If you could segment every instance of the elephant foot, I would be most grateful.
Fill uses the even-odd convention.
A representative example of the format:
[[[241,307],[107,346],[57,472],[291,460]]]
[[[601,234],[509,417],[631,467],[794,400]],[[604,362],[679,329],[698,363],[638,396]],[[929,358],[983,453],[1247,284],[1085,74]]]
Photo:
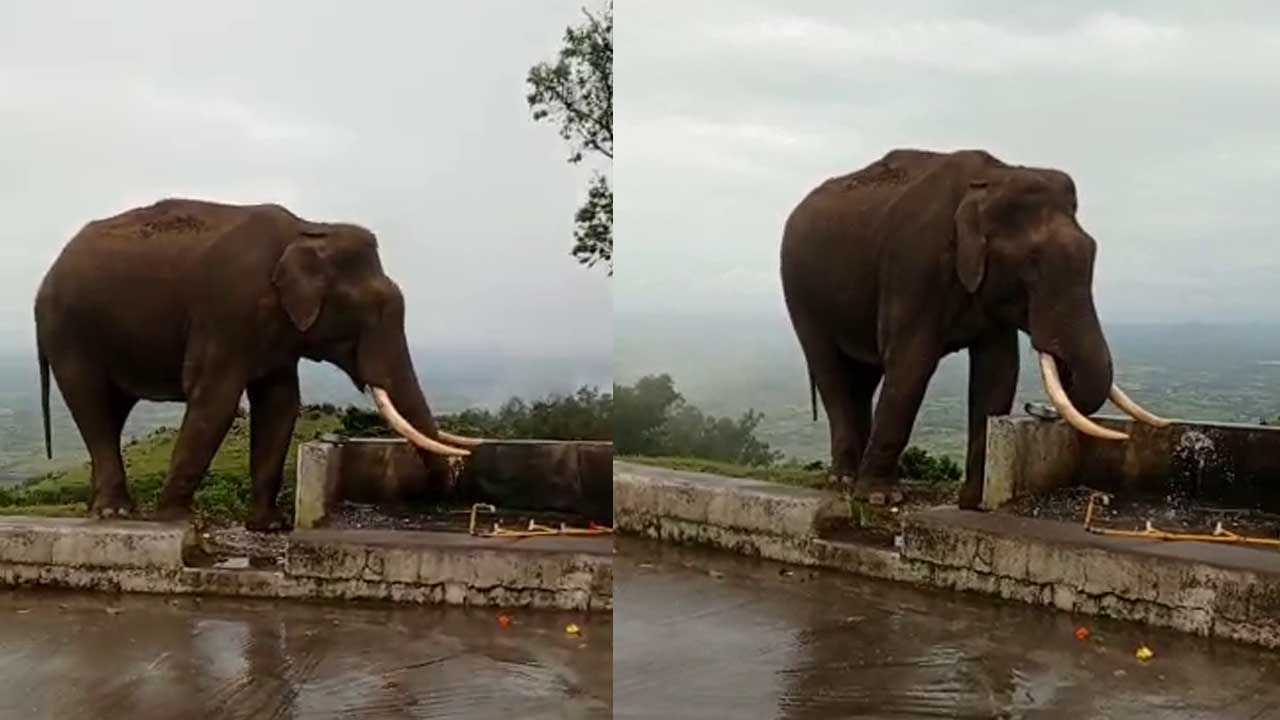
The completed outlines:
[[[855,484],[855,477],[851,474],[833,474],[828,476],[827,483],[829,488],[841,492],[851,492]]]
[[[896,481],[867,479],[855,482],[852,489],[852,494],[855,499],[864,501],[873,506],[882,506],[897,505],[903,502],[905,496]]]
[[[273,506],[266,510],[255,510],[245,522],[245,529],[256,532],[281,532],[289,529],[288,521],[278,508]]]
[[[193,515],[189,506],[162,504],[150,515],[152,520],[163,522],[182,522],[189,521]]]
[[[972,510],[979,509],[982,496],[982,488],[976,484],[971,484],[967,482],[962,485],[959,496],[958,504],[961,509]]]
[[[130,497],[126,493],[120,496],[113,496],[96,499],[93,503],[90,510],[90,516],[102,519],[125,519],[135,516],[135,507]]]

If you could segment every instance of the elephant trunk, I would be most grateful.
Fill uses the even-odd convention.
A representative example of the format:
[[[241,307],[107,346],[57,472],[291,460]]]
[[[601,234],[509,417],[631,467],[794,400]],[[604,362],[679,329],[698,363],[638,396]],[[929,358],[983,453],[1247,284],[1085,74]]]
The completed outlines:
[[[1126,439],[1125,435],[1096,425],[1086,417],[1099,409],[1110,396],[1113,385],[1113,368],[1111,354],[1097,316],[1091,293],[1086,285],[1082,288],[1034,293],[1030,299],[1029,332],[1034,349],[1040,354],[1040,366],[1047,393],[1060,414],[1081,432],[1105,439]]]
[[[449,438],[457,438],[459,444],[478,444],[478,441],[441,433],[418,382],[403,330],[403,302],[394,302],[388,308],[382,322],[361,338],[357,352],[357,372],[363,383],[369,386],[379,411],[395,431],[423,451],[437,455],[463,457],[470,455],[469,451],[446,443]]]
[[[1030,304],[1029,332],[1034,349],[1054,358],[1066,394],[1073,406],[1084,414],[1096,412],[1107,400],[1113,379],[1112,357],[1098,319],[1091,294],[1087,287],[1066,292],[1033,294]]]
[[[1032,296],[1029,328],[1033,346],[1040,355],[1040,366],[1047,394],[1061,415],[1081,432],[1104,439],[1125,440],[1128,435],[1098,426],[1086,417],[1100,408],[1108,398],[1124,412],[1140,422],[1156,427],[1166,427],[1170,422],[1147,411],[1127,396],[1114,382],[1114,371],[1110,351],[1098,320],[1091,293],[1087,289]]]

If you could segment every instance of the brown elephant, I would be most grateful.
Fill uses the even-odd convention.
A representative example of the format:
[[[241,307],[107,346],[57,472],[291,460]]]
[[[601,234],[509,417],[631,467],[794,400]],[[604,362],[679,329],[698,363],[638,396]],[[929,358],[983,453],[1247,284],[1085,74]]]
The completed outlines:
[[[781,246],[781,278],[787,308],[815,386],[829,417],[833,475],[863,499],[898,498],[897,470],[927,386],[942,356],[965,348],[970,353],[968,447],[961,507],[977,507],[983,482],[987,417],[1011,411],[1019,368],[1018,331],[1026,332],[1039,355],[1046,390],[1060,414],[1081,431],[1101,438],[1124,439],[1126,435],[1100,427],[1087,418],[1109,398],[1133,417],[1156,426],[1167,422],[1139,408],[1113,384],[1112,359],[1096,313],[1091,290],[1097,243],[1078,223],[1075,185],[1068,174],[1052,169],[1009,165],[981,150],[946,153],[898,149],[860,170],[825,181],[801,201],[787,219]],[[884,380],[873,412],[871,398]]]
[[[46,448],[51,457],[48,395],[50,368],[91,456],[91,513],[102,517],[127,516],[133,512],[120,450],[121,431],[138,399],[187,403],[156,514],[161,519],[187,518],[196,489],[236,415],[243,393],[250,402],[252,509],[245,526],[255,530],[279,529],[285,524],[275,500],[282,483],[284,461],[299,409],[298,364],[300,357],[337,364],[359,388],[368,388],[389,424],[419,448],[424,461],[439,470],[447,456],[464,456],[475,441],[439,431],[416,378],[404,333],[404,299],[396,284],[383,272],[374,234],[354,224],[306,222],[279,205],[232,205],[171,198],[88,224],[70,240],[43,280],[35,304]]]

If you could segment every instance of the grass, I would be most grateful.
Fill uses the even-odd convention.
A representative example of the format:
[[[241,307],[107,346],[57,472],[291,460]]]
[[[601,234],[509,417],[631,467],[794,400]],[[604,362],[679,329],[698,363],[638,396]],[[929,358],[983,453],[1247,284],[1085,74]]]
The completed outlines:
[[[249,461],[249,431],[247,418],[237,418],[213,461],[195,497],[194,510],[203,521],[215,524],[230,524],[242,521],[246,515],[250,494]],[[81,516],[85,514],[89,497],[90,466],[87,462],[78,466],[44,475],[12,487],[0,489],[0,511],[45,516]],[[166,476],[177,433],[174,429],[164,428],[129,443],[124,447],[124,458],[130,493],[141,512],[147,512],[153,509]],[[286,513],[292,513],[295,482],[297,444],[337,430],[341,420],[336,413],[304,411],[299,417],[285,464],[284,486],[279,502]]]
[[[749,478],[792,486],[819,489],[830,489],[827,480],[828,471],[825,466],[803,465],[796,461],[766,466],[751,466],[697,458],[664,456],[623,456],[619,459],[677,470],[709,473],[732,477]],[[905,470],[913,471],[910,476],[904,473],[903,488],[908,494],[908,505],[923,506],[955,502],[959,486],[958,481],[959,467],[948,458],[931,455],[918,451]],[[851,507],[857,527],[875,526],[882,520],[898,521],[882,511],[850,498]]]
[[[620,459],[677,470],[710,473],[733,477],[748,478],[801,487],[818,488],[824,487],[826,483],[826,472],[825,468],[811,469],[802,465],[792,463],[778,464],[766,466],[753,466],[687,457],[678,457],[628,456]]]

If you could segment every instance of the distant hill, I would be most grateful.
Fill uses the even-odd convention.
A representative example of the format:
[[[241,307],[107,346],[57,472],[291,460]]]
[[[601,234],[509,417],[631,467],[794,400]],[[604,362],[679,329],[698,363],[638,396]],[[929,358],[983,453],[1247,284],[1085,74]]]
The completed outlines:
[[[811,422],[806,370],[800,350],[783,310],[758,314],[618,315],[615,319],[615,382],[630,383],[644,374],[669,372],[688,401],[711,413],[736,415],[752,407],[766,414],[757,434],[777,449],[803,459],[824,459],[828,452],[828,429],[820,408],[818,423]],[[1280,326],[1136,325],[1105,326],[1117,369],[1117,379],[1134,398],[1155,412],[1174,417],[1215,421],[1252,422],[1280,415]],[[912,441],[929,450],[963,456],[968,370],[967,356],[960,352],[944,360],[929,390]],[[1032,353],[1024,335],[1017,410],[1029,399],[1044,400]],[[1103,412],[1119,412],[1108,406]]]
[[[414,362],[429,402],[436,413],[455,412],[473,407],[494,408],[513,396],[532,398],[554,393],[570,394],[583,384],[609,388],[612,358],[606,354],[595,355],[511,354],[482,348],[414,351]],[[52,398],[52,414],[55,461],[45,461],[40,416],[38,373],[35,354],[0,354],[0,484],[11,483],[58,468],[78,464],[87,456],[71,417],[55,391]],[[368,404],[344,373],[331,365],[303,362],[300,369],[303,403]],[[162,426],[175,426],[180,423],[184,406],[179,403],[141,403],[131,416],[125,435],[136,438]]]

